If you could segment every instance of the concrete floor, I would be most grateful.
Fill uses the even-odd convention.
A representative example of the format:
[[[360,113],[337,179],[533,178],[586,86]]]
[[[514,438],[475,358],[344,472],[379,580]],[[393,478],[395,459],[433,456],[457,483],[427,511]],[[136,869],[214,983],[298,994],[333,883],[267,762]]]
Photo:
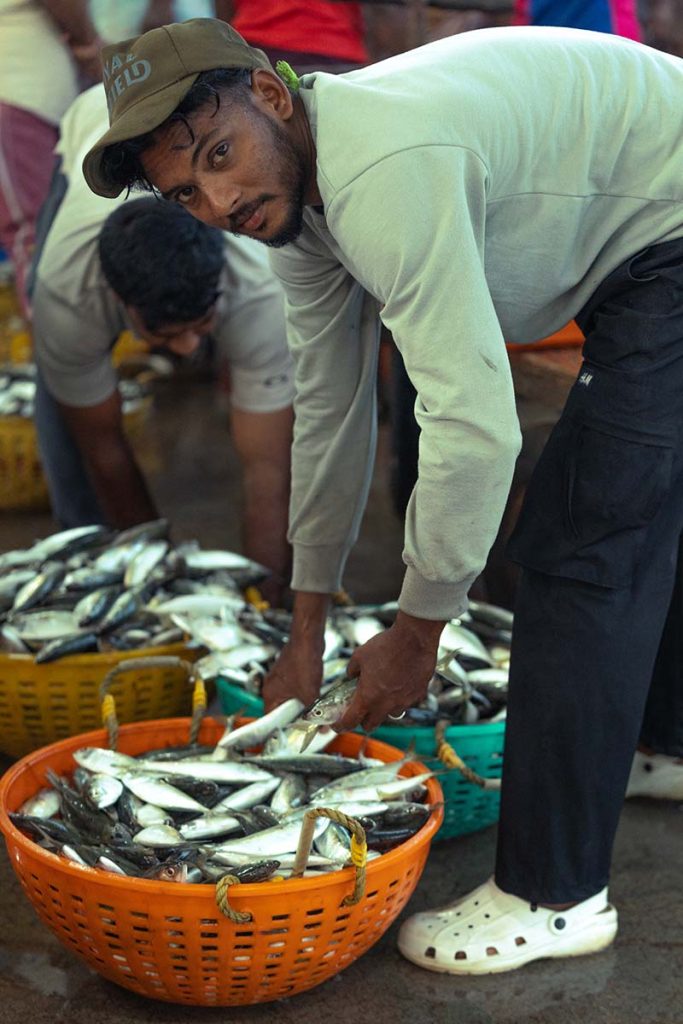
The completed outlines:
[[[683,817],[680,806],[635,801],[625,806],[615,848],[611,896],[620,911],[621,929],[614,948],[602,954],[573,960],[538,962],[512,974],[461,980],[423,971],[403,961],[394,947],[398,921],[374,948],[341,975],[300,997],[252,1008],[196,1009],[149,1001],[105,981],[80,964],[38,920],[19,887],[3,849],[0,868],[0,1024],[135,1024],[245,1021],[251,1024],[306,1024],[319,1021],[324,1013],[345,1024],[373,1017],[380,1024],[423,1024],[576,1024],[683,1024],[683,888],[679,882],[683,865]],[[195,537],[205,546],[239,547],[239,531],[229,500],[235,493],[235,457],[224,442],[224,411],[208,395],[208,385],[187,382],[164,387],[143,454],[160,508],[172,519],[176,539]],[[358,601],[386,600],[396,595],[401,580],[401,528],[393,517],[387,493],[387,437],[382,431],[377,471],[362,535],[347,568],[346,586]],[[468,891],[491,873],[495,847],[495,827],[480,833],[435,844],[422,880],[405,913],[440,904]],[[0,517],[0,550],[22,545],[53,530],[49,515],[18,514]]]

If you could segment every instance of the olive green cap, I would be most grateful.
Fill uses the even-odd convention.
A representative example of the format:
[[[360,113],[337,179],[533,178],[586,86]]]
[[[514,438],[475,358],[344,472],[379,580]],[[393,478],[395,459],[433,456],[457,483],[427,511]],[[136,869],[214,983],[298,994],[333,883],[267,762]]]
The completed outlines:
[[[109,112],[110,128],[89,151],[83,162],[83,173],[91,191],[114,199],[123,189],[109,180],[102,170],[102,152],[110,145],[140,136],[157,128],[174,112],[201,72],[221,68],[264,68],[272,71],[272,65],[262,50],[250,46],[226,21],[204,18],[156,28],[138,37],[106,46],[101,51],[104,84]]]

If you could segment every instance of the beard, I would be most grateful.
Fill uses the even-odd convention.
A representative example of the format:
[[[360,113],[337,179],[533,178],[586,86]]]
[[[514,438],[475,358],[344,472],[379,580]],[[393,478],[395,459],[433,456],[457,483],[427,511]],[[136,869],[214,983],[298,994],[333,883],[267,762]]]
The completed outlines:
[[[280,164],[282,192],[286,200],[286,206],[284,222],[277,233],[270,238],[262,240],[266,246],[277,248],[282,247],[295,241],[302,231],[305,202],[306,171],[305,162],[286,132],[278,123],[265,119],[264,123],[270,135],[270,141],[275,145],[275,152],[280,153]]]

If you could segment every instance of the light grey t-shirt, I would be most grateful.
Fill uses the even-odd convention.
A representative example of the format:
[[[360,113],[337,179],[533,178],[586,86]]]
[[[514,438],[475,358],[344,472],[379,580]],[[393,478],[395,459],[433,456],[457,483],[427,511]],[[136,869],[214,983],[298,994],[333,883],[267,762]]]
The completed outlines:
[[[109,356],[119,334],[128,327],[124,309],[104,278],[98,254],[98,241],[103,222],[120,201],[97,196],[89,190],[80,170],[83,155],[108,124],[103,88],[96,85],[77,99],[63,119],[58,149],[68,186],[47,238],[38,266],[33,300],[35,356],[50,392],[63,404],[82,407],[96,405],[111,395],[117,386],[117,377]],[[272,412],[290,405],[293,398],[293,369],[286,342],[283,293],[269,265],[267,250],[259,243],[225,234],[225,262],[216,322],[212,332],[220,357],[230,365],[231,403],[237,408],[252,412]]]

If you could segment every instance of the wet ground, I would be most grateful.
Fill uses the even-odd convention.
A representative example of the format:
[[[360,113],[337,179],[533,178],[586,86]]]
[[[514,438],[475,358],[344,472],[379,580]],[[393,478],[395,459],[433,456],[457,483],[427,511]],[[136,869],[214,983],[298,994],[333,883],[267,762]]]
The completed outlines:
[[[430,973],[406,963],[394,948],[399,920],[368,954],[332,980],[299,997],[251,1008],[200,1009],[148,1001],[101,979],[80,963],[41,924],[21,891],[3,849],[0,867],[0,1024],[182,1024],[240,1022],[247,1024],[317,1024],[324,1013],[340,1024],[354,1024],[371,1019],[378,1024],[576,1024],[683,1024],[683,807],[633,800],[625,806],[617,838],[610,896],[620,912],[620,931],[615,945],[605,953],[569,960],[538,962],[511,974],[465,980]],[[196,537],[204,546],[239,547],[239,533],[234,505],[239,493],[238,468],[224,430],[225,412],[206,383],[165,386],[159,397],[143,455],[160,508],[173,520],[176,539]],[[346,587],[360,602],[394,598],[401,582],[401,529],[392,512],[387,489],[388,463],[387,438],[384,428],[371,497],[361,537],[347,567]],[[453,899],[483,881],[491,871],[495,847],[495,827],[475,834],[434,844],[425,872],[405,914]],[[54,529],[48,513],[0,516],[0,549],[24,545]]]

